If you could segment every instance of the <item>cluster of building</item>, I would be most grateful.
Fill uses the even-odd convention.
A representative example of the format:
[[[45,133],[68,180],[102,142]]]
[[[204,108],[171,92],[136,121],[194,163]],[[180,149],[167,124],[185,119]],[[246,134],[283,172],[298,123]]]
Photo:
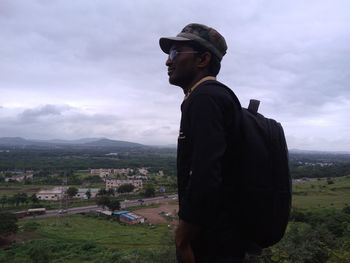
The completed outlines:
[[[134,191],[137,191],[143,188],[143,181],[148,179],[147,175],[149,173],[147,169],[143,167],[134,169],[130,168],[114,169],[113,168],[107,169],[103,168],[97,169],[91,169],[90,174],[94,175],[98,175],[105,180],[105,187],[108,191],[110,189],[117,190],[121,186],[126,184],[130,184],[134,186]],[[39,200],[50,200],[55,201],[63,199],[66,197],[66,193],[67,187],[62,185],[61,187],[55,187],[51,189],[47,189],[39,191],[36,195]],[[32,180],[34,172],[32,171],[24,171],[20,172],[11,172],[11,176],[6,176],[4,181],[9,182],[13,181],[22,182],[26,180]],[[100,189],[94,188],[79,188],[77,194],[73,198],[84,199],[95,198],[99,190]],[[126,176],[124,177],[128,179],[120,179],[112,178],[119,175]]]
[[[127,179],[147,179],[148,172],[147,168],[141,167],[143,168],[138,168],[134,169],[130,168],[123,168],[119,169],[113,168],[106,168],[92,169],[90,170],[90,174],[95,175],[97,175],[104,179],[107,178],[117,176],[125,176],[129,178]]]
[[[106,189],[112,189],[117,190],[121,185],[130,184],[134,186],[134,191],[138,191],[138,190],[142,189],[143,185],[143,181],[138,179],[135,180],[131,179],[122,180],[118,179],[106,179]]]
[[[48,200],[55,201],[63,199],[66,197],[66,193],[67,187],[55,187],[55,188],[43,190],[39,191],[36,195],[39,200]],[[77,194],[72,198],[84,199],[95,198],[99,190],[100,189],[94,188],[79,188]],[[90,192],[90,196],[88,196],[87,192]]]
[[[134,191],[137,191],[143,188],[143,181],[148,180],[148,176],[149,172],[148,172],[147,168],[143,167],[141,168],[119,168],[121,169],[113,168],[107,168],[91,169],[90,172],[91,175],[97,175],[101,177],[105,182],[107,190],[112,189],[117,190],[121,186],[126,184],[130,184],[134,186]],[[122,176],[122,178],[119,177]]]
[[[335,163],[329,162],[318,162],[314,163],[306,162],[299,161],[296,163],[300,166],[317,166],[324,167],[333,166],[334,164]]]
[[[61,187],[55,187],[51,189],[40,190],[36,195],[39,200],[50,200],[55,201],[60,200],[65,198],[67,187],[63,186]],[[134,186],[134,191],[140,191],[143,187],[143,181],[138,179],[135,180],[131,179],[119,180],[121,179],[106,179],[106,190],[112,189],[116,191],[119,187],[126,184],[130,184]],[[99,191],[99,188],[78,188],[78,193],[72,198],[84,199],[95,198]],[[89,195],[87,194],[89,191]]]
[[[5,182],[23,182],[27,180],[32,180],[34,172],[32,171],[26,171],[24,172],[11,172],[11,176],[6,176],[5,178]]]

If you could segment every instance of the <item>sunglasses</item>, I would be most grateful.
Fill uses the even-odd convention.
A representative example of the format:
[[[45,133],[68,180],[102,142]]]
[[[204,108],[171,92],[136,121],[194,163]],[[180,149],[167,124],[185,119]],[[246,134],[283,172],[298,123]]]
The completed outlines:
[[[169,58],[172,62],[175,59],[178,54],[183,53],[193,54],[194,53],[200,53],[197,51],[178,51],[174,49],[173,49],[169,51]]]

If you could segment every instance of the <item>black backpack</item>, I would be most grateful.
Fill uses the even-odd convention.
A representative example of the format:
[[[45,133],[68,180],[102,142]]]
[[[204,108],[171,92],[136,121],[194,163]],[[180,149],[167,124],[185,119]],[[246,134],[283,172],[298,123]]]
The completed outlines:
[[[291,206],[291,179],[288,160],[288,150],[283,129],[281,124],[272,119],[269,119],[258,113],[259,101],[255,100],[251,100],[248,109],[242,108],[241,123],[241,140],[239,148],[239,195],[239,203],[241,230],[242,236],[247,243],[247,249],[262,248],[266,248],[280,241],[284,235],[288,222]],[[220,83],[228,90],[238,105],[241,105],[238,99],[232,90]]]

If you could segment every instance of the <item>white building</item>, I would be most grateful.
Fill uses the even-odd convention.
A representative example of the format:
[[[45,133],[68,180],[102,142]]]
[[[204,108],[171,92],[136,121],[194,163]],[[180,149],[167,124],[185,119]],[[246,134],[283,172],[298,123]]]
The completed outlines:
[[[67,187],[56,187],[52,189],[45,189],[40,191],[36,194],[38,199],[41,200],[49,200],[56,201],[64,198],[66,193]],[[75,198],[84,199],[88,199],[87,195],[86,194],[87,191],[90,191],[91,195],[90,198],[95,198],[99,190],[100,189],[94,188],[79,188],[77,194],[73,197]]]
[[[33,173],[20,173],[22,174],[18,174],[10,177],[6,177],[5,180],[7,182],[15,181],[20,182],[22,182],[26,180],[32,180],[33,178]]]
[[[75,198],[84,199],[88,199],[88,196],[86,194],[89,190],[90,192],[90,198],[95,198],[99,190],[100,189],[94,188],[79,188],[77,194],[73,197]]]
[[[138,179],[143,180],[148,180],[148,177],[143,175],[133,175],[131,176],[127,176],[127,179],[132,180]]]
[[[111,170],[113,169],[105,169],[101,168],[99,169],[92,169],[90,170],[90,174],[94,175],[98,175],[102,178],[104,178],[110,175],[111,174]]]
[[[134,172],[134,170],[130,168],[113,169],[111,168],[101,168],[97,169],[92,169],[91,168],[90,173],[94,175],[98,175],[102,178],[104,178],[111,175],[129,175],[129,174]]]
[[[52,189],[50,189],[40,190],[36,195],[39,200],[59,200],[63,198],[64,197],[65,189],[61,187],[56,187]]]
[[[147,168],[142,167],[144,168],[139,168],[138,170],[139,174],[146,176],[148,175],[148,171]]]

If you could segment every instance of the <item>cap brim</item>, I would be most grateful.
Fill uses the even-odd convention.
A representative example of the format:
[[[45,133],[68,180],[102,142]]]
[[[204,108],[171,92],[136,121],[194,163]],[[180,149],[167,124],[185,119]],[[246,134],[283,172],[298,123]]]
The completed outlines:
[[[161,48],[164,53],[169,54],[170,48],[177,42],[185,42],[192,41],[192,40],[187,38],[181,37],[164,37],[159,39],[159,44]]]

